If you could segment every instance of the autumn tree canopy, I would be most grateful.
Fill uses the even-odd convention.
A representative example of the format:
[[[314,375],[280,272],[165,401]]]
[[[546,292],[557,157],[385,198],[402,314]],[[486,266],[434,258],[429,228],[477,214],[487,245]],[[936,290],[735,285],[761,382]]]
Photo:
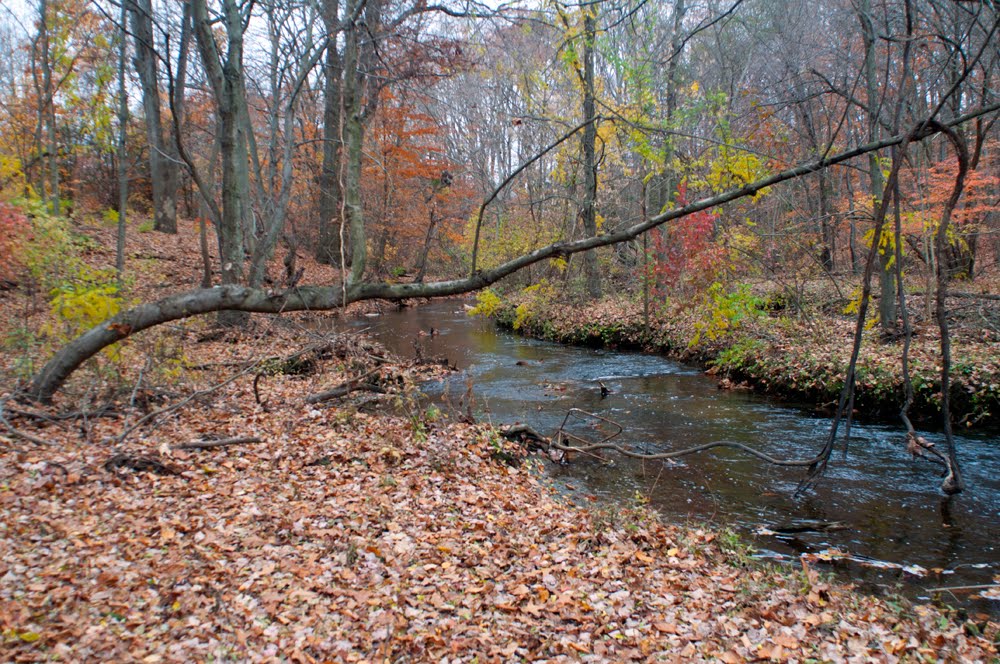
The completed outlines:
[[[175,216],[203,219],[205,278],[221,288],[197,290],[126,311],[67,346],[33,381],[35,395],[48,399],[76,366],[108,344],[167,320],[213,311],[238,324],[247,312],[338,307],[359,299],[434,296],[474,290],[511,276],[525,286],[543,279],[583,298],[644,283],[657,298],[691,297],[742,278],[779,274],[791,282],[859,272],[871,250],[879,253],[880,323],[887,331],[897,327],[892,247],[899,244],[912,271],[930,274],[945,260],[952,277],[975,280],[982,267],[996,261],[997,12],[991,4],[923,0],[686,2],[519,3],[496,8],[471,2],[432,4],[402,0],[328,0],[300,3],[191,0],[178,4],[129,1],[123,22],[115,5],[41,0],[0,15],[0,113],[0,190],[6,200],[85,224],[94,219],[151,219],[158,232],[175,232]],[[966,195],[959,199],[943,256],[931,246],[955,169],[953,154],[936,131],[912,130],[931,120],[955,128],[971,153]],[[898,240],[888,227],[875,238],[874,222],[895,148],[908,134],[915,137],[898,177],[903,220]],[[338,267],[339,283],[316,284],[295,269],[299,251]],[[18,272],[16,252],[10,252],[0,274]],[[128,186],[126,210],[116,194]]]

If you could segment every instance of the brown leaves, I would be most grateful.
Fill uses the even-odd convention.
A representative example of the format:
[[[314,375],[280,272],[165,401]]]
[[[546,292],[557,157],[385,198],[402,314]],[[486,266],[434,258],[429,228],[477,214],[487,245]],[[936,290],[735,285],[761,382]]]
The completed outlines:
[[[276,378],[270,386],[273,408],[265,414],[237,383],[232,397],[159,426],[145,442],[132,442],[119,453],[139,459],[164,446],[179,477],[134,468],[113,479],[101,469],[109,450],[66,436],[59,446],[17,455],[4,450],[0,477],[0,630],[7,659],[30,661],[57,658],[172,662],[210,659],[327,661],[481,659],[630,661],[643,658],[738,661],[801,661],[807,659],[917,657],[930,646],[935,656],[976,660],[992,654],[988,642],[941,623],[936,611],[901,618],[875,599],[859,602],[848,591],[826,585],[814,573],[790,576],[761,568],[731,569],[716,548],[714,532],[665,527],[643,510],[622,509],[614,526],[559,500],[534,471],[530,457],[517,469],[492,461],[497,437],[479,428],[434,422],[417,438],[408,419],[323,408],[312,413],[282,390],[302,387]],[[186,453],[169,447],[178,441],[237,433],[260,436],[262,443]],[[119,424],[100,420],[93,435],[101,440]]]

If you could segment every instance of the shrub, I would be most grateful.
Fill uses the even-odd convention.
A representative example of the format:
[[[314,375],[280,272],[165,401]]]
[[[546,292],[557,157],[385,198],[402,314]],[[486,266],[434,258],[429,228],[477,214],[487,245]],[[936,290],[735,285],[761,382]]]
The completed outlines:
[[[19,272],[24,269],[23,256],[24,245],[30,234],[31,226],[25,214],[15,206],[0,202],[0,280],[15,281]]]

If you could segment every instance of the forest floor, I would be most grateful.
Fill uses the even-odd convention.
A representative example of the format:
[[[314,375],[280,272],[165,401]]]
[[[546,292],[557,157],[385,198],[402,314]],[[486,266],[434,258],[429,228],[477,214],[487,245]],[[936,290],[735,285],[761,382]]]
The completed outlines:
[[[56,337],[44,298],[15,290],[0,292],[0,324],[5,338],[0,431],[0,661],[695,661],[996,661],[999,626],[987,617],[865,596],[809,568],[776,568],[751,559],[745,546],[727,533],[662,525],[642,506],[590,510],[561,500],[540,472],[541,462],[485,426],[449,422],[417,403],[407,386],[442,367],[399,362],[359,334],[338,334],[306,317],[260,318],[247,331],[218,333],[206,317],[146,332],[73,378],[49,410],[9,399],[16,377],[37,364]],[[178,237],[136,233],[130,238],[131,298],[144,299],[198,282],[197,236],[186,224]],[[367,388],[345,398],[308,403],[307,398],[363,374]],[[96,229],[88,261],[103,266],[111,255],[106,229]],[[243,442],[201,450],[181,446],[236,438]],[[333,278],[303,257],[311,281]],[[37,345],[22,343],[29,330]]]
[[[549,293],[530,289],[506,298],[494,315],[501,325],[527,335],[572,344],[646,350],[701,364],[719,378],[721,389],[751,389],[834,413],[851,353],[857,315],[849,311],[851,300],[825,280],[804,285],[800,290],[802,306],[795,306],[778,284],[762,281],[743,291],[716,292],[705,301],[650,307],[648,328],[641,297],[622,288],[600,301],[583,304],[548,297]],[[949,321],[952,347],[951,402],[953,418],[959,428],[1000,428],[1000,277],[1000,273],[981,276],[974,284],[955,282],[952,289],[966,296],[949,298]],[[901,333],[886,339],[872,318],[878,302],[872,302],[859,357],[854,405],[856,415],[895,422],[904,399],[902,361],[904,341]],[[915,393],[910,418],[940,428],[941,378],[940,333],[925,295],[910,295],[908,301],[914,330],[909,355],[911,382]],[[838,279],[848,289],[858,277],[844,276]]]

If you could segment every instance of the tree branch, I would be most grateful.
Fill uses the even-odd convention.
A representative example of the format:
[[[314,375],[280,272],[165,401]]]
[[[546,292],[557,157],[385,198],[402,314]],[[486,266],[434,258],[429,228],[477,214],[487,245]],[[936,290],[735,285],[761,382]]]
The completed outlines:
[[[81,335],[58,351],[33,379],[28,394],[47,403],[77,368],[104,348],[143,330],[163,323],[203,314],[228,310],[255,313],[277,314],[294,311],[334,309],[359,300],[425,298],[462,294],[483,288],[528,266],[550,258],[565,256],[631,240],[652,229],[688,215],[753,195],[761,190],[908,140],[923,140],[947,128],[1000,110],[1000,101],[942,123],[923,123],[918,130],[869,143],[847,151],[805,163],[724,193],[702,199],[609,234],[603,234],[574,241],[556,242],[527,253],[489,270],[476,272],[466,278],[438,282],[398,284],[361,282],[326,286],[305,286],[277,292],[234,285],[192,291],[135,307],[107,320]]]

